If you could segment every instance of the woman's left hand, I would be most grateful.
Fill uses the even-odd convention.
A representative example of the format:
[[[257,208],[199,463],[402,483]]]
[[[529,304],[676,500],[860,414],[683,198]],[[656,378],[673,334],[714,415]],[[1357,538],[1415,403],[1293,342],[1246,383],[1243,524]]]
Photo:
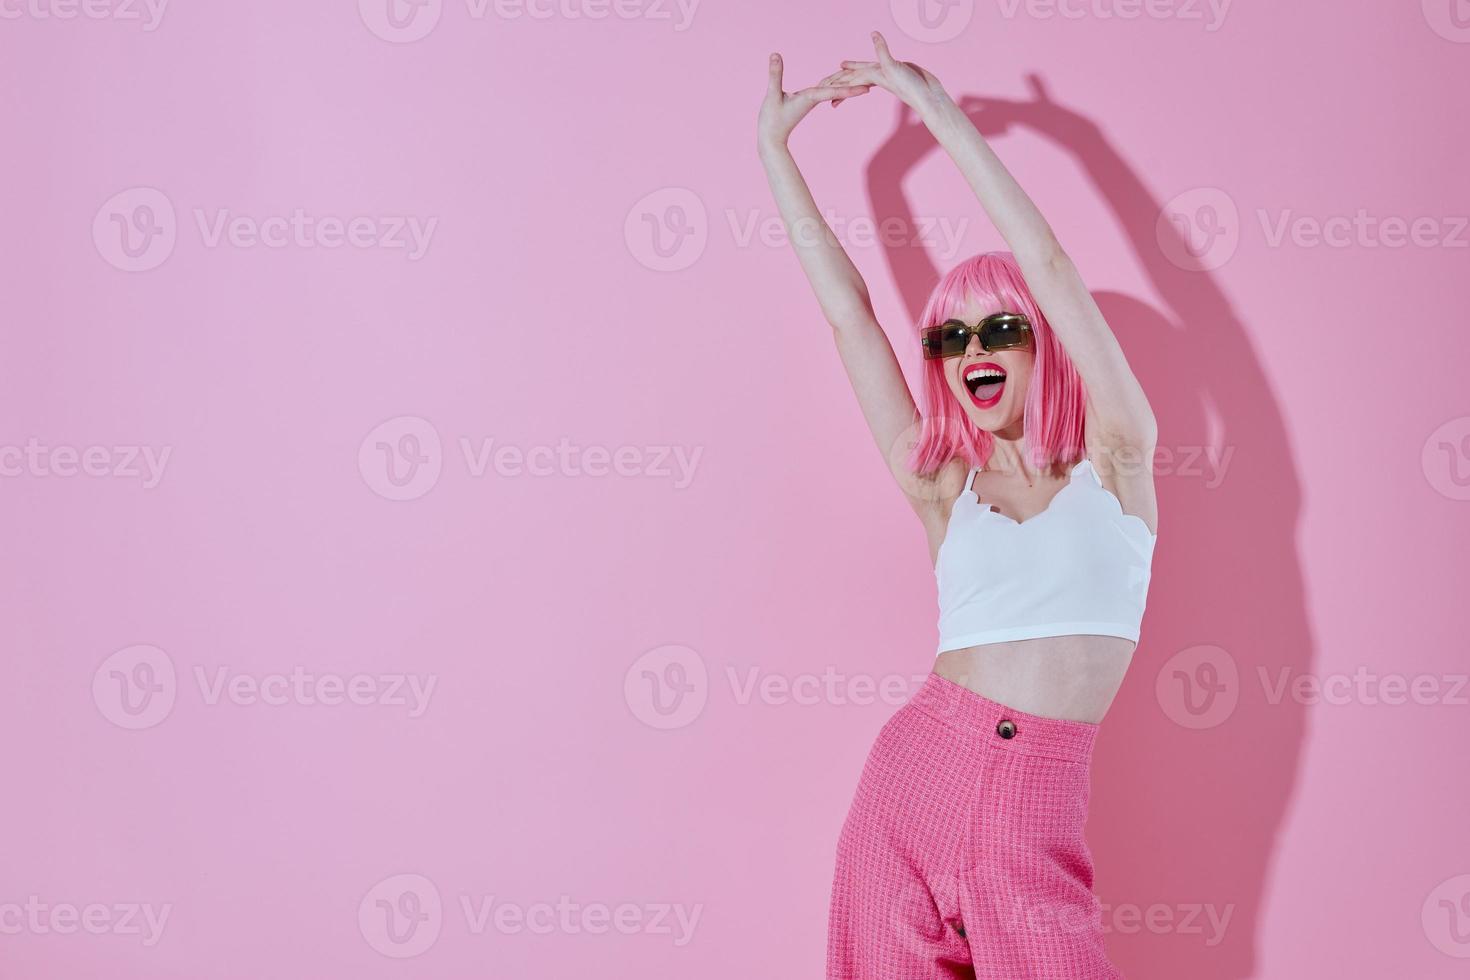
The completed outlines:
[[[841,66],[844,71],[833,77],[832,85],[875,85],[892,93],[926,120],[932,111],[952,101],[940,82],[932,73],[914,63],[899,61],[893,57],[881,33],[874,31],[872,36],[878,61],[842,61]]]

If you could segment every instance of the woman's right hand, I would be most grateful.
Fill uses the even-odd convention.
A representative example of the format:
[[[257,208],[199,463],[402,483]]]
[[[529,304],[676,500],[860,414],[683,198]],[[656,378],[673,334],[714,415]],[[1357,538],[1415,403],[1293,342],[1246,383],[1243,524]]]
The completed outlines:
[[[782,88],[783,66],[781,56],[774,52],[769,59],[768,89],[759,113],[758,124],[758,143],[761,148],[784,147],[787,139],[798,123],[819,103],[829,101],[836,102],[869,92],[871,85],[833,85],[827,84],[840,72],[830,76],[818,85],[787,94]]]

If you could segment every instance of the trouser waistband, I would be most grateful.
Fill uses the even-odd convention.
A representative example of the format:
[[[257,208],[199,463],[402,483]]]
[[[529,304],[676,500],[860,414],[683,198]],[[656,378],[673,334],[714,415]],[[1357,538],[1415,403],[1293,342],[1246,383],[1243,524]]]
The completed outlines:
[[[1002,750],[1089,763],[1099,725],[1095,723],[1045,717],[1018,710],[984,696],[932,672],[907,704],[959,730],[977,734]]]

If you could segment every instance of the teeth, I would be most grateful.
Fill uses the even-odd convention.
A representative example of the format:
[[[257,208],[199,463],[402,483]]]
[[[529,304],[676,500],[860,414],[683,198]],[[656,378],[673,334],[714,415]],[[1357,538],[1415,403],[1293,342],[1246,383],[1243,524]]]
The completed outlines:
[[[985,369],[981,370],[972,370],[965,375],[967,381],[979,378],[985,378],[990,377],[1001,378],[1005,378],[1005,373],[995,369]]]

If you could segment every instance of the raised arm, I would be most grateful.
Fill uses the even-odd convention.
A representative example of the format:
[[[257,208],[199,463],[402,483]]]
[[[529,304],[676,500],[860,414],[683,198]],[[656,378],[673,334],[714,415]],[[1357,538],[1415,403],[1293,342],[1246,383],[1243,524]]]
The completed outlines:
[[[787,146],[790,132],[819,102],[838,101],[868,92],[869,85],[834,86],[827,83],[788,94],[782,91],[782,59],[775,53],[770,57],[768,89],[758,120],[758,150],[790,242],[833,333],[835,344],[871,433],[915,509],[922,513],[933,505],[932,493],[914,493],[911,481],[892,467],[901,439],[909,434],[918,418],[916,407],[889,341],[874,314],[865,281],[820,214],[811,193]]]
[[[843,70],[832,77],[833,83],[877,85],[895,94],[914,109],[956,164],[976,194],[981,205],[1013,254],[1035,299],[1080,374],[1088,394],[1087,431],[1089,453],[1099,450],[1110,457],[1123,448],[1151,454],[1157,432],[1152,410],[1115,337],[1075,267],[1034,203],[1010,174],[969,119],[933,75],[915,64],[894,60],[881,34],[873,33],[877,62],[843,61]]]

